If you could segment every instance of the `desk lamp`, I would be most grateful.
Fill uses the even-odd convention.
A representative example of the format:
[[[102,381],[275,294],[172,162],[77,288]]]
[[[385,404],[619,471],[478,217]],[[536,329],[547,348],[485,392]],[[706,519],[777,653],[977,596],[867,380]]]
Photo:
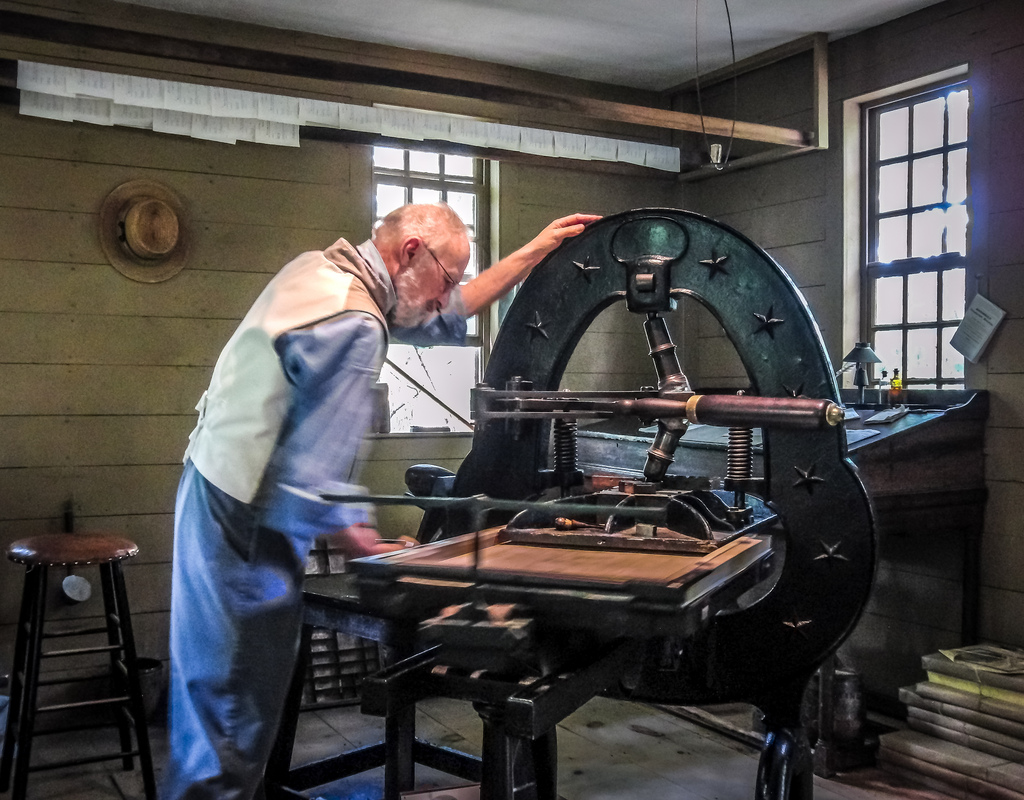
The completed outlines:
[[[843,362],[856,364],[854,383],[859,390],[859,397],[858,402],[862,404],[865,402],[865,387],[869,384],[865,365],[869,363],[881,363],[881,360],[875,353],[867,342],[856,342],[855,347],[843,358]]]

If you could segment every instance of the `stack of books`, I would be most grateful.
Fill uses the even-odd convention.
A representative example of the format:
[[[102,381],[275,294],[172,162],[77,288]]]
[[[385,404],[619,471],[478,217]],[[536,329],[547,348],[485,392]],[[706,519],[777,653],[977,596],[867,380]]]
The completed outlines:
[[[1024,800],[1024,651],[984,644],[926,655],[921,660],[928,680],[900,690],[900,700],[908,706],[908,729],[885,734],[880,739],[879,760],[882,768],[964,800]]]

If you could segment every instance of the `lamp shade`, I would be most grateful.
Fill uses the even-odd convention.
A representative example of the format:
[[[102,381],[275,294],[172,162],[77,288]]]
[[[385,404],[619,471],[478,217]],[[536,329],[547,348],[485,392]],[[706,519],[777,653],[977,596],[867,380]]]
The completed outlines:
[[[875,353],[867,342],[857,342],[854,347],[843,359],[843,363],[881,363],[881,360]]]

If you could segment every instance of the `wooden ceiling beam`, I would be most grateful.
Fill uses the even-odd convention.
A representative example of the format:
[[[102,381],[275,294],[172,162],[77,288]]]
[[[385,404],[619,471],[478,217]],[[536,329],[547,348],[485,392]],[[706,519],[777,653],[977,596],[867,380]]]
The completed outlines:
[[[779,145],[803,147],[813,144],[813,134],[795,129],[716,118],[576,94],[572,95],[545,91],[528,82],[519,87],[486,78],[486,69],[460,73],[472,77],[438,74],[437,69],[398,68],[345,57],[345,53],[320,48],[297,52],[269,46],[270,39],[263,39],[260,48],[116,27],[114,20],[104,25],[67,19],[35,9],[30,12],[11,9],[12,3],[1,3],[0,8],[0,29],[7,38],[48,41],[68,48],[85,48],[196,64],[218,69],[255,71],[275,75],[419,92],[445,99],[481,101],[505,108],[512,117],[525,109],[535,113],[538,109],[600,122],[613,122],[671,131],[702,132]],[[180,15],[187,20],[196,18]]]

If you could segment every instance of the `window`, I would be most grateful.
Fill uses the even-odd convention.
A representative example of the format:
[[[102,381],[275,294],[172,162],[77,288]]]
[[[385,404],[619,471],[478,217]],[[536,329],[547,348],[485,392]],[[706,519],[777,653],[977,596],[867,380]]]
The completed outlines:
[[[876,365],[876,380],[882,369],[900,368],[906,387],[931,388],[964,387],[964,359],[949,342],[964,313],[966,265],[970,246],[970,194],[968,152],[969,89],[963,83],[866,109],[867,141],[867,238],[863,268],[866,304],[866,329],[882,364]]]
[[[390,344],[380,380],[388,385],[391,432],[434,430],[469,431],[470,391],[479,381],[482,371],[484,325],[479,316],[468,320],[468,334],[466,347],[442,346],[423,348],[397,343]],[[407,203],[447,202],[466,224],[469,232],[471,255],[464,279],[473,278],[484,267],[480,257],[488,255],[489,194],[485,162],[479,158],[387,147],[373,147],[373,211],[375,223],[395,209]]]

